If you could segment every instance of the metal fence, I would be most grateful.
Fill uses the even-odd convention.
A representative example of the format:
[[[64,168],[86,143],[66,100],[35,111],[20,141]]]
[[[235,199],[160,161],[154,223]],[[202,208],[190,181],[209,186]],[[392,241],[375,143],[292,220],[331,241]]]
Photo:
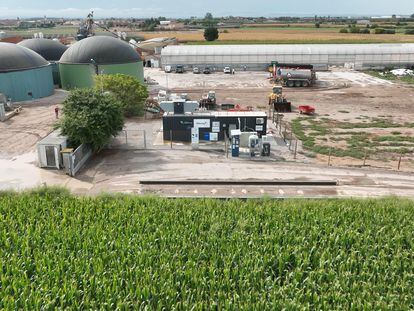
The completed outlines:
[[[283,114],[272,111],[272,121],[279,135],[280,135],[287,146],[289,150],[293,155],[294,159],[297,159],[298,147],[301,147],[301,141],[296,138],[293,132],[292,125],[288,122],[283,120],[284,115]]]
[[[327,154],[322,154],[320,155],[326,157],[326,164],[329,166],[345,167],[343,166],[354,167],[368,167],[368,166],[399,171],[408,167],[407,163],[413,162],[414,158],[414,154],[410,154],[398,153],[393,161],[380,161],[375,158],[374,154],[370,152],[368,148],[365,149],[363,158],[353,158],[335,157],[334,152],[334,147],[329,147]],[[283,139],[286,145],[293,155],[296,160],[299,153],[304,154],[306,153],[306,149],[304,148],[301,140],[297,138],[293,132],[292,124],[290,122],[283,120],[284,115],[276,112],[271,111],[272,120],[277,132]],[[385,165],[386,162],[390,165]],[[315,158],[315,155],[311,156]]]
[[[93,151],[91,147],[88,145],[82,144],[74,151],[70,153],[67,153],[63,154],[63,156],[64,166],[67,174],[73,177],[75,176],[91,157],[93,155]]]
[[[147,135],[145,130],[122,130],[118,135],[111,140],[107,147],[110,149],[127,149],[132,150],[147,149]]]

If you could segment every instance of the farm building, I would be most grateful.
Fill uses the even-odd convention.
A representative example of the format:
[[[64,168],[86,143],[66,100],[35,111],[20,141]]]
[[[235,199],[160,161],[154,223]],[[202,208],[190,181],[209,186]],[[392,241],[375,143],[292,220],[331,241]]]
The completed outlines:
[[[94,83],[93,78],[95,74],[115,74],[119,73],[133,76],[143,82],[144,78],[143,69],[143,63],[137,51],[127,43],[119,39],[107,36],[95,36],[81,40],[70,47],[62,56],[59,62],[60,73],[63,88],[67,89],[91,87]]]
[[[58,62],[63,54],[63,53],[69,48],[58,41],[48,39],[40,38],[34,38],[32,39],[24,40],[17,45],[23,46],[30,49],[34,51],[40,55],[52,64],[52,67],[54,84],[60,85],[60,78]]]
[[[167,46],[162,51],[162,66],[170,66],[183,65],[189,68],[196,66],[208,66],[220,69],[226,66],[231,66],[238,70],[244,69],[251,70],[264,70],[270,62],[275,61],[282,63],[312,64],[317,69],[325,70],[330,66],[348,66],[356,69],[360,69],[410,66],[414,65],[414,44],[305,44],[303,45],[211,45],[207,46],[199,45]]]
[[[50,63],[37,53],[27,48],[11,43],[0,43],[0,93],[2,93],[14,102],[36,99],[52,95],[54,91],[52,68]]]

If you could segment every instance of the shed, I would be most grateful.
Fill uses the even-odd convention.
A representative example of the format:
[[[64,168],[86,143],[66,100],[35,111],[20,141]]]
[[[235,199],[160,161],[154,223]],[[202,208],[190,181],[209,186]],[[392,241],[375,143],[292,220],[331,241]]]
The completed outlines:
[[[60,130],[55,130],[47,136],[38,142],[37,146],[38,156],[38,161],[39,167],[44,168],[54,168],[59,169],[63,168],[63,159],[61,151],[67,147],[67,142],[68,140],[66,136],[61,135]]]

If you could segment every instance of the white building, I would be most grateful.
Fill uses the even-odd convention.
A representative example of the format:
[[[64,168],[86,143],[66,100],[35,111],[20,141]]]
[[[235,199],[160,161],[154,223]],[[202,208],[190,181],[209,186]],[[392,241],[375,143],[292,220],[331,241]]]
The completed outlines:
[[[231,66],[237,69],[260,70],[265,69],[273,60],[282,63],[305,64],[312,64],[317,69],[325,70],[330,66],[346,66],[359,69],[412,66],[414,65],[414,44],[304,44],[302,45],[195,45],[168,46],[163,49],[161,53],[162,66],[170,66],[183,65],[189,68],[196,66],[209,66],[218,68],[222,68],[226,66]]]

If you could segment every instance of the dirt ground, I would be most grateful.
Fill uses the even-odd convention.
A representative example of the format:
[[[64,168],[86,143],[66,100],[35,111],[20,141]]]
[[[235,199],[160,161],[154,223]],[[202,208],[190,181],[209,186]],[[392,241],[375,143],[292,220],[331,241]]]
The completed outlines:
[[[239,197],[269,195],[277,197],[298,196],[302,197],[335,196],[372,196],[392,194],[414,196],[414,189],[410,186],[414,169],[411,154],[404,157],[400,172],[396,172],[397,160],[382,163],[368,159],[366,168],[361,168],[361,159],[331,157],[331,167],[327,166],[327,156],[312,158],[300,156],[295,160],[291,157],[283,162],[250,161],[246,159],[226,159],[224,155],[216,152],[194,152],[183,146],[175,145],[172,151],[160,139],[161,121],[150,121],[128,120],[127,127],[146,131],[149,145],[161,144],[149,150],[121,150],[104,152],[94,159],[76,179],[70,178],[61,172],[41,170],[36,167],[36,142],[52,131],[55,122],[54,107],[63,101],[67,93],[58,89],[54,96],[33,102],[22,103],[23,109],[22,113],[0,124],[0,188],[24,188],[44,183],[66,186],[78,193],[98,193],[102,191],[111,191],[153,193],[171,196],[189,195],[230,196]],[[412,122],[414,115],[414,88],[406,85],[381,80],[362,73],[334,68],[330,71],[318,73],[319,80],[315,87],[307,89],[285,89],[285,96],[293,103],[294,112],[285,115],[285,120],[293,120],[299,116],[297,109],[299,105],[310,104],[316,108],[317,118],[329,118],[345,122],[359,122],[361,117],[368,118],[385,117],[399,123]],[[146,69],[145,74],[159,83],[150,87],[152,96],[168,85],[172,92],[189,94],[192,99],[198,99],[209,90],[216,90],[219,103],[232,103],[268,111],[267,95],[272,89],[265,72],[238,72],[234,75],[215,73],[210,75],[176,74],[167,74],[157,69]],[[187,179],[196,175],[200,178],[230,178],[239,179],[263,177],[267,179],[278,178],[310,178],[321,179],[338,177],[342,184],[340,188],[324,190],[314,188],[305,190],[289,188],[270,189],[264,188],[234,188],[224,189],[208,188],[186,190],[181,188],[142,188],[138,182],[144,178],[160,179],[167,178]],[[412,136],[413,129],[397,128],[406,135]],[[388,176],[390,182],[379,187],[383,180],[382,176]],[[385,132],[396,129],[370,129]],[[285,146],[280,148],[286,152],[289,148]],[[399,191],[405,187],[408,192]]]
[[[0,158],[9,158],[14,156],[21,155],[34,150],[37,142],[51,132],[56,121],[55,113],[54,110],[55,106],[61,104],[67,95],[67,91],[56,90],[54,95],[49,97],[37,100],[18,103],[14,105],[23,107],[21,113],[4,122],[0,122],[0,131],[1,135],[0,144]]]
[[[377,78],[364,73],[337,68],[332,68],[327,72],[319,72],[317,84],[313,87],[304,89],[284,88],[285,97],[293,103],[293,112],[284,114],[284,121],[291,121],[299,116],[297,107],[301,105],[313,105],[316,109],[316,118],[327,118],[344,122],[361,122],[361,118],[368,119],[382,118],[397,123],[411,123],[414,119],[414,87],[400,83],[395,83]],[[271,85],[267,79],[268,74],[264,72],[238,72],[233,76],[218,72],[211,75],[195,75],[189,72],[184,74],[165,73],[157,69],[150,69],[145,73],[160,84],[154,88],[153,95],[159,89],[167,86],[177,93],[188,93],[192,99],[198,99],[209,90],[216,90],[217,97],[219,103],[232,103],[244,106],[251,106],[261,110],[268,110],[267,96],[271,90]],[[380,161],[368,158],[365,164],[376,167],[384,167],[394,169],[398,166],[398,159]],[[362,164],[361,159],[331,157],[331,165],[346,165],[353,166]],[[402,159],[404,168],[408,170],[414,170],[414,154],[407,154]],[[313,160],[320,163],[327,163],[327,156],[319,155]],[[405,134],[410,135],[411,128],[398,128]],[[382,129],[364,129],[370,131],[385,131]],[[396,129],[389,128],[388,132]]]

